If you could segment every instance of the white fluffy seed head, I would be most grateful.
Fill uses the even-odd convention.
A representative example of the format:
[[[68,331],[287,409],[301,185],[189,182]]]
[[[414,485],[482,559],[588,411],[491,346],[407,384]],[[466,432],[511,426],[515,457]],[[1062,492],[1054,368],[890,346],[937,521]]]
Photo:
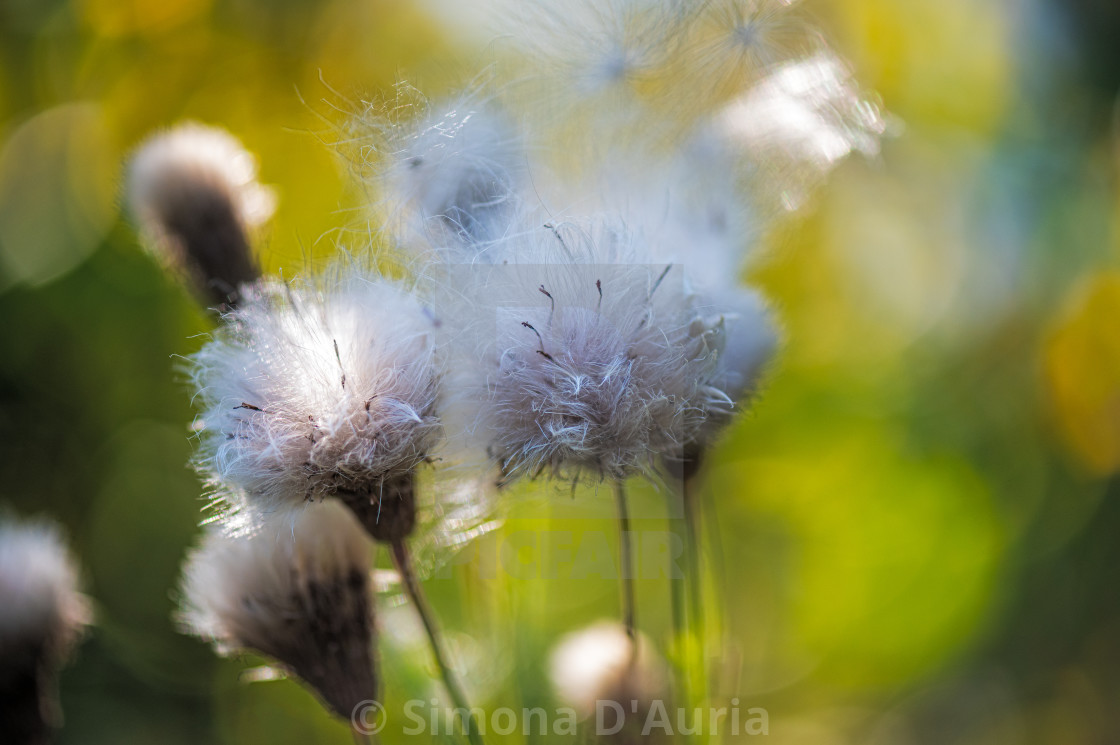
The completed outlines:
[[[141,225],[148,242],[166,263],[187,274],[202,292],[221,303],[236,297],[239,286],[260,276],[249,249],[247,231],[270,218],[276,205],[273,192],[258,182],[255,158],[228,132],[194,123],[187,123],[152,137],[140,146],[129,164],[127,190],[129,207]]]
[[[269,285],[255,292],[227,317],[213,339],[193,359],[193,376],[201,408],[199,469],[216,483],[245,493],[248,499],[265,509],[325,498],[342,491],[373,493],[389,482],[410,474],[430,453],[442,431],[435,410],[439,377],[434,349],[434,322],[412,294],[394,282],[357,275],[334,282],[322,289]]]
[[[578,717],[582,719],[593,715],[599,702],[619,703],[631,715],[631,701],[637,701],[644,711],[658,699],[667,705],[668,677],[666,666],[644,634],[638,636],[637,648],[618,622],[602,621],[562,637],[553,648],[549,661],[550,680],[558,700],[576,711]]]
[[[728,103],[712,119],[709,134],[728,144],[753,166],[754,197],[761,200],[764,192],[775,195],[784,209],[795,209],[803,202],[809,189],[830,172],[835,165],[854,151],[870,156],[878,154],[880,137],[886,132],[886,124],[877,106],[859,91],[847,66],[831,52],[821,51],[812,56],[775,66],[762,80]]]
[[[129,193],[130,203],[139,217],[152,221],[151,226],[156,231],[165,230],[169,216],[190,208],[187,203],[203,192],[216,192],[232,205],[240,225],[254,227],[268,221],[275,209],[275,194],[257,181],[257,160],[228,131],[188,121],[155,136],[144,142],[133,157],[129,169]]]
[[[763,297],[757,292],[737,286],[727,286],[712,291],[697,301],[701,311],[707,315],[706,325],[719,327],[721,344],[717,364],[709,379],[711,386],[725,393],[727,398],[721,401],[714,401],[707,411],[707,417],[695,440],[696,445],[702,448],[710,444],[730,422],[735,411],[743,408],[757,392],[764,372],[773,358],[778,345],[778,334],[769,309]]]
[[[633,151],[620,153],[604,172],[602,198],[606,209],[625,216],[625,222],[649,238],[647,248],[652,260],[663,266],[671,264],[683,271],[693,333],[706,334],[716,349],[717,363],[704,379],[708,396],[705,420],[695,441],[703,447],[731,421],[731,415],[756,392],[761,375],[776,349],[777,335],[770,311],[761,295],[738,282],[746,259],[757,249],[758,234],[752,230],[751,214],[743,206],[734,173],[719,168],[731,156],[727,148],[706,148],[704,142],[695,142],[669,158],[641,160]]]
[[[383,109],[372,107],[350,123],[354,131],[346,136],[365,145],[349,157],[357,160],[361,171],[381,197],[380,209],[398,234],[396,238],[406,249],[425,250],[431,245],[458,247],[501,235],[517,201],[517,193],[527,179],[524,145],[516,128],[500,105],[484,91],[488,80],[479,81],[452,100],[434,105],[405,83],[398,84],[396,100]]]
[[[485,256],[496,263],[452,267],[445,296],[465,302],[461,308],[451,304],[443,314],[449,328],[457,414],[465,421],[463,438],[483,445],[508,478],[546,474],[568,477],[586,471],[602,477],[619,478],[647,470],[658,457],[676,453],[697,435],[712,401],[727,398],[706,383],[717,362],[720,330],[705,324],[694,309],[678,266],[634,262],[647,255],[639,237],[609,220],[592,220],[586,224],[538,225],[493,245]]]
[[[683,43],[682,57],[689,70],[689,82],[702,90],[695,93],[708,101],[716,99],[757,80],[773,67],[811,53],[825,44],[818,33],[801,15],[798,0],[713,0],[699,5]]]
[[[19,522],[5,518],[0,523],[0,669],[12,671],[23,666],[44,663],[51,667],[61,664],[80,635],[89,618],[89,604],[79,590],[78,568],[68,551],[57,526],[46,522]]]
[[[708,138],[694,138],[672,152],[664,153],[650,147],[619,148],[603,163],[592,187],[583,187],[586,193],[598,194],[604,210],[620,215],[628,225],[648,237],[649,249],[654,261],[683,266],[691,283],[701,288],[736,284],[747,260],[757,250],[761,227],[741,189],[734,164],[736,153]]]
[[[424,232],[448,233],[468,243],[491,239],[503,234],[516,201],[515,196],[524,176],[524,158],[520,143],[509,122],[495,108],[473,107],[463,100],[440,116],[426,118],[394,156],[394,162],[388,174],[389,182],[412,209],[413,218]]]
[[[523,64],[535,66],[542,82],[547,82],[553,94],[573,98],[626,95],[636,83],[649,79],[674,51],[674,39],[685,19],[684,3],[637,0],[529,0],[514,4],[509,15],[513,41],[521,47]]]
[[[212,642],[222,654],[253,650],[279,661],[311,686],[339,716],[349,717],[355,705],[377,694],[371,647],[375,630],[369,576],[371,558],[370,543],[352,515],[341,504],[331,501],[275,514],[263,521],[255,534],[234,536],[215,530],[205,533],[201,545],[190,554],[184,568],[180,621],[185,631]]]

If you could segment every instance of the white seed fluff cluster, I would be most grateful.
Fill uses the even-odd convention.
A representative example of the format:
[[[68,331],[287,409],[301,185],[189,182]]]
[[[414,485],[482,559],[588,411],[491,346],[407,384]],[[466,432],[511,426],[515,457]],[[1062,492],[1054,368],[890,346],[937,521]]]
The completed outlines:
[[[741,408],[757,393],[759,382],[778,345],[778,335],[767,304],[760,294],[747,288],[731,286],[712,291],[705,299],[708,325],[720,327],[722,344],[715,369],[710,379],[712,385],[722,391],[727,398],[728,406],[714,405],[709,407],[703,426],[691,444],[700,448],[710,446],[724,428],[730,423],[737,408]]]
[[[788,12],[794,0],[526,0],[518,0],[521,26],[508,39],[521,52],[510,80],[493,71],[450,102],[432,104],[403,84],[386,111],[359,115],[339,146],[358,152],[357,171],[372,175],[371,221],[403,257],[408,280],[390,280],[364,271],[366,256],[323,277],[288,283],[259,277],[245,230],[272,212],[272,196],[257,183],[254,159],[226,134],[192,124],[151,140],[132,162],[128,189],[135,213],[226,311],[214,336],[190,362],[199,414],[197,466],[216,492],[244,511],[240,532],[231,514],[222,515],[185,567],[183,623],[224,650],[256,649],[288,665],[342,715],[373,694],[368,537],[392,544],[397,559],[413,548],[460,546],[491,526],[490,504],[479,485],[545,476],[568,479],[678,476],[677,466],[694,466],[756,390],[778,341],[767,300],[742,279],[776,216],[796,208],[818,181],[851,152],[875,154],[884,119],[819,36]],[[553,659],[561,697],[653,695],[663,679],[620,629],[611,625],[565,640]],[[460,458],[429,481],[417,471],[437,450]]]
[[[503,6],[504,44],[515,61],[507,86],[477,85],[470,93],[442,106],[416,106],[411,121],[398,106],[374,122],[370,136],[380,147],[380,184],[400,210],[416,218],[398,240],[429,263],[420,271],[428,301],[447,325],[451,438],[484,447],[505,477],[591,473],[616,479],[705,449],[754,393],[778,343],[767,301],[742,283],[744,271],[776,219],[802,205],[814,186],[850,153],[876,154],[885,123],[877,105],[857,88],[848,69],[801,12],[797,0],[717,0],[694,4],[675,0],[519,0]],[[663,268],[670,267],[663,286],[649,293]]]
[[[568,103],[581,97],[594,97],[605,94],[625,95],[628,88],[650,77],[675,50],[671,32],[683,13],[676,2],[636,2],[632,0],[527,0],[511,4],[511,18],[518,29],[541,28],[545,33],[523,33],[513,38],[525,57],[549,71],[553,91]]]
[[[259,226],[271,217],[276,205],[275,192],[257,182],[257,160],[227,131],[195,123],[184,123],[145,142],[131,160],[128,176],[128,198],[134,212],[154,235],[163,236],[175,232],[174,224],[178,215],[191,212],[196,202],[221,201],[232,205],[238,222],[245,227]]]
[[[209,531],[187,560],[182,587],[183,607],[179,618],[187,631],[214,643],[223,655],[252,649],[280,661],[315,689],[339,716],[349,717],[355,705],[376,695],[371,646],[374,632],[369,573],[371,561],[370,542],[352,515],[341,505],[331,501],[273,517],[255,536],[231,536],[219,530]]]
[[[375,492],[386,482],[408,474],[427,458],[441,431],[436,412],[438,373],[434,355],[434,323],[414,296],[388,280],[353,276],[318,290],[274,285],[261,288],[231,314],[216,335],[193,359],[195,383],[202,408],[200,469],[217,483],[244,492],[249,500],[266,507],[281,507],[332,496],[340,491]]]
[[[572,476],[584,471],[615,480],[649,470],[659,455],[677,456],[703,425],[709,407],[727,397],[709,384],[718,360],[718,329],[699,318],[678,267],[635,262],[646,255],[638,237],[621,225],[598,219],[585,225],[568,224],[541,226],[510,237],[487,255],[498,263],[456,267],[448,283],[471,302],[467,310],[446,312],[448,319],[469,319],[466,327],[451,321],[455,395],[472,436],[485,444],[507,478],[542,474]]]
[[[128,177],[128,202],[134,216],[139,220],[147,241],[165,263],[187,277],[196,290],[219,308],[237,304],[244,287],[258,280],[260,273],[250,248],[249,230],[269,219],[275,206],[274,194],[257,182],[255,159],[228,132],[195,124],[185,124],[145,141],[130,161]]]
[[[15,659],[26,654],[38,658],[43,657],[52,665],[57,664],[67,653],[89,619],[88,603],[78,588],[78,570],[56,526],[45,522],[18,522],[5,519],[0,523],[0,666],[7,668],[16,665]]]
[[[618,622],[602,621],[560,638],[553,648],[549,660],[550,679],[558,700],[574,709],[580,719],[592,716],[603,702],[620,703],[629,714],[632,701],[636,701],[645,711],[655,699],[665,703],[669,678],[666,664],[658,655],[648,638],[640,634],[636,646]]]
[[[411,106],[420,112],[415,119],[384,126],[386,141],[382,146],[387,161],[378,171],[378,188],[385,192],[392,214],[398,214],[407,227],[402,237],[409,242],[417,237],[447,241],[454,245],[493,239],[500,235],[508,215],[515,206],[514,194],[526,179],[523,146],[512,124],[496,105],[475,95],[466,94],[440,110],[421,101]]]

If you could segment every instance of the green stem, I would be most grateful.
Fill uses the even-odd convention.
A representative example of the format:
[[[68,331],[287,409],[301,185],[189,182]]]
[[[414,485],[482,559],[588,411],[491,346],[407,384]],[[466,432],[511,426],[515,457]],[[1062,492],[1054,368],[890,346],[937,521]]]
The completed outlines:
[[[685,583],[685,576],[678,564],[678,557],[670,553],[668,571],[670,592],[675,659],[680,705],[691,709],[690,691],[691,659],[691,645],[686,624],[685,601],[686,590]],[[682,521],[676,517],[676,501],[681,496],[674,492],[667,492],[668,518],[674,534],[678,539],[682,547],[687,543],[687,536],[681,525]],[[685,737],[686,743],[692,739]],[[688,561],[686,554],[683,561]]]
[[[707,632],[704,614],[703,572],[699,539],[700,522],[698,496],[695,488],[697,480],[693,474],[681,479],[681,499],[684,519],[687,584],[689,595],[689,635],[690,648],[687,652],[686,676],[689,680],[689,689],[695,698],[687,705],[704,707],[709,694]],[[707,737],[701,735],[700,742],[707,742]]]
[[[678,645],[682,644],[687,633],[685,611],[685,576],[679,572],[680,568],[677,562],[678,558],[670,553],[668,558],[669,560],[668,573],[670,588],[672,623],[675,636],[674,642]],[[683,547],[687,539],[674,517],[670,516],[673,532],[677,537]],[[674,495],[669,495],[671,501]],[[685,556],[685,561],[689,560]]]
[[[377,741],[374,735],[360,731],[356,728],[352,728],[351,731],[355,745],[372,745]]]
[[[632,644],[632,656],[636,657],[637,648],[636,627],[636,611],[632,549],[626,489],[623,480],[616,480],[614,485],[618,520],[620,535],[619,544],[621,572],[620,586],[623,623],[627,634]]]
[[[699,523],[697,497],[693,490],[695,478],[687,478],[682,481],[681,493],[686,536],[685,543],[688,579],[690,619],[693,631],[701,647],[704,652],[705,628],[703,602],[703,575],[699,545]]]
[[[403,540],[398,540],[391,543],[391,553],[406,593],[416,609],[425,629],[436,664],[440,672],[442,680],[455,708],[465,711],[463,723],[466,736],[472,745],[484,745],[478,726],[465,695],[447,661],[441,645],[439,631],[433,614],[428,604],[413,570],[409,552]]]

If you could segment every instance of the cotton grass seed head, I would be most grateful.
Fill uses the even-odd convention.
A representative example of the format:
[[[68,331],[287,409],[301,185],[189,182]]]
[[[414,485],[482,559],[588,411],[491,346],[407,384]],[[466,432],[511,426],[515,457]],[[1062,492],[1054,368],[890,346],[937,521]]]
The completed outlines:
[[[567,102],[589,97],[597,101],[605,95],[625,97],[634,87],[652,77],[674,50],[674,39],[685,17],[682,4],[675,2],[631,0],[526,0],[510,4],[509,31],[513,42],[521,47],[521,59],[526,66],[537,66],[540,79],[554,96],[563,96]]]
[[[89,609],[85,598],[78,590],[78,570],[65,545],[57,527],[47,522],[15,522],[5,518],[0,524],[0,658],[10,665],[14,657],[25,652],[41,655],[52,664],[61,662],[72,647],[88,619]]]
[[[190,122],[153,137],[141,145],[128,166],[127,185],[128,206],[141,225],[147,241],[165,262],[185,274],[203,296],[219,306],[236,303],[242,285],[256,280],[260,274],[250,250],[247,231],[269,219],[275,207],[274,194],[258,182],[255,159],[226,131]]]
[[[640,237],[608,219],[588,220],[586,224],[538,225],[493,246],[487,258],[496,263],[452,268],[447,297],[464,298],[465,307],[445,310],[453,354],[450,363],[457,414],[465,419],[463,438],[484,445],[507,479],[543,474],[570,478],[584,472],[618,480],[647,469],[658,455],[675,452],[696,437],[712,400],[726,397],[705,383],[717,364],[718,328],[699,323],[678,267],[634,262],[645,255]]]
[[[254,650],[278,661],[314,689],[335,714],[346,719],[360,702],[376,697],[377,689],[371,647],[375,633],[369,576],[371,557],[370,542],[351,514],[340,503],[329,502],[279,514],[265,521],[256,535],[231,536],[216,530],[206,533],[199,547],[190,554],[184,568],[180,620],[185,631],[211,641],[222,655]]]
[[[357,496],[384,509],[412,492],[407,482],[413,470],[427,458],[442,431],[435,410],[439,377],[434,348],[434,322],[415,298],[400,285],[384,279],[352,276],[326,283],[323,288],[268,285],[248,296],[191,362],[198,403],[201,407],[199,470],[216,484],[238,491],[263,511],[336,496]]]
[[[44,522],[21,522],[0,516],[0,741],[16,743],[45,743],[62,718],[57,701],[57,674],[79,639],[90,615],[87,600],[78,592],[78,571],[55,525]]]
[[[525,158],[522,143],[512,124],[495,103],[468,93],[451,103],[435,108],[423,107],[416,118],[388,128],[389,136],[384,148],[389,162],[382,176],[383,186],[395,210],[399,210],[408,228],[405,239],[426,238],[440,245],[449,242],[467,244],[493,239],[504,232],[516,202],[515,195],[525,179]]]

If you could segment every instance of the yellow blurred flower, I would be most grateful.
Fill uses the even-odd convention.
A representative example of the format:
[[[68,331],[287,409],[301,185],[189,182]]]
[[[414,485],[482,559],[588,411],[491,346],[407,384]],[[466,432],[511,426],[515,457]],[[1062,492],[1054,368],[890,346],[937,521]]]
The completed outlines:
[[[205,12],[211,6],[211,0],[84,0],[81,4],[85,19],[99,35],[114,37],[135,34],[149,35],[159,33],[175,27]]]
[[[1093,471],[1104,474],[1120,469],[1120,329],[1117,324],[1120,313],[1120,273],[1111,272],[1095,276],[1075,291],[1045,349],[1046,377],[1060,431],[1080,459]]]
[[[888,107],[908,122],[947,125],[983,135],[998,126],[1014,87],[1010,20],[1004,7],[997,3],[979,3],[968,0],[846,0],[830,13],[842,38],[850,42],[840,47],[854,56],[861,78],[869,89],[880,91]]]

